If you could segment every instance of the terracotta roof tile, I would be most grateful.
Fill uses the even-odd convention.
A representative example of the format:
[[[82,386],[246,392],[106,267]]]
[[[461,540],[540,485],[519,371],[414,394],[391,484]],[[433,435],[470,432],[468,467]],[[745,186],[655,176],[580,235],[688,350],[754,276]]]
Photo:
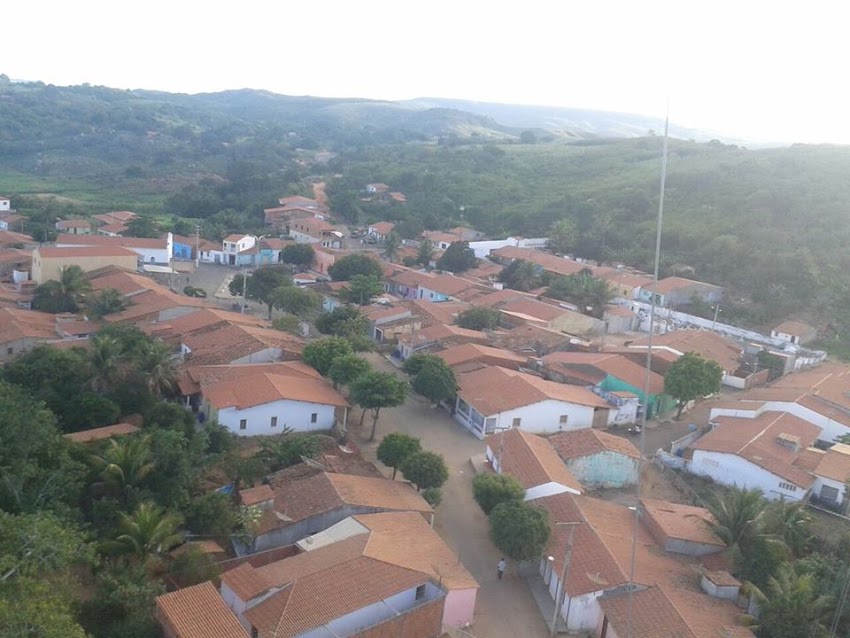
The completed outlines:
[[[633,638],[697,638],[696,634],[692,631],[671,601],[659,587],[653,587],[633,593],[631,604],[628,593],[622,593],[615,596],[603,596],[597,600],[611,627],[618,636],[629,635]]]
[[[726,547],[714,534],[709,531],[706,522],[714,520],[710,512],[704,508],[673,503],[656,499],[641,499],[640,504],[644,515],[654,522],[666,537],[696,543]]]
[[[733,343],[721,336],[709,330],[677,330],[653,337],[653,355],[664,347],[674,350],[679,354],[694,352],[708,359],[716,362],[727,372],[735,372],[740,365],[741,346]],[[634,342],[633,346],[645,346],[648,341],[644,338]]]
[[[233,407],[240,410],[251,407],[285,400],[326,405],[347,406],[345,398],[324,379],[309,378],[263,372],[258,372],[252,375],[224,379],[201,390],[205,398],[211,404],[219,409]]]
[[[783,322],[772,329],[774,331],[795,336],[804,337],[816,331],[815,328],[805,323],[791,320]]]
[[[119,423],[112,425],[106,426],[65,434],[64,437],[70,440],[81,443],[124,435],[129,435],[138,432],[140,428],[129,423]]]
[[[546,365],[558,370],[559,368],[580,370],[595,369],[621,380],[638,389],[644,389],[646,374],[645,368],[621,355],[609,353],[573,352],[556,352],[545,356],[543,360]],[[656,395],[662,394],[664,390],[664,378],[656,373],[650,371],[650,393]]]
[[[368,225],[370,229],[374,230],[375,233],[382,235],[388,235],[392,232],[395,227],[395,224],[390,222],[383,221]]]
[[[707,283],[676,276],[672,276],[660,280],[655,287],[651,283],[641,287],[645,290],[654,291],[661,294],[666,294],[677,290],[686,289],[691,287],[710,288],[722,290],[722,287]]]
[[[55,315],[38,311],[15,308],[0,307],[0,343],[8,343],[26,338],[45,340],[60,340],[56,331]]]
[[[640,459],[640,454],[636,447],[628,440],[596,429],[587,428],[563,432],[552,435],[548,440],[564,461],[589,456],[607,451],[624,455],[634,459]]]
[[[224,380],[247,377],[259,373],[267,373],[285,376],[317,379],[321,379],[321,375],[311,367],[300,361],[285,361],[281,362],[254,364],[233,364],[202,366],[186,366],[182,368],[178,380],[181,392],[185,395],[197,394],[206,387]]]
[[[238,325],[227,325],[215,330],[185,337],[182,342],[192,350],[188,361],[194,365],[214,365],[227,363],[269,348],[282,348],[286,358],[298,358],[303,349],[303,340],[283,332],[258,326]]]
[[[38,256],[45,259],[65,259],[81,257],[137,257],[137,254],[131,250],[120,246],[103,246],[96,245],[92,246],[52,247],[39,247],[34,253],[34,257]]]
[[[80,246],[118,246],[127,248],[152,249],[165,249],[167,240],[162,238],[111,237],[96,235],[87,235],[65,234],[58,234],[56,242],[57,246],[61,245]]]
[[[564,402],[594,407],[610,407],[601,398],[586,388],[547,381],[533,375],[492,366],[459,375],[458,380],[459,390],[457,394],[483,415],[488,416],[551,399]]]
[[[823,455],[814,472],[814,474],[840,482],[845,484],[850,478],[850,445],[842,444],[835,444]]]
[[[169,627],[174,638],[248,638],[248,634],[228,607],[212,583],[206,582],[157,597],[156,601],[158,618]]]
[[[263,593],[275,586],[275,581],[267,576],[261,569],[254,568],[250,563],[246,562],[233,569],[225,572],[221,578],[222,584],[226,584],[244,603]]]
[[[274,500],[274,491],[270,485],[262,484],[252,488],[244,489],[239,491],[240,503],[245,506],[251,506],[262,502]]]
[[[501,466],[500,471],[516,478],[525,490],[552,482],[560,484],[579,494],[583,491],[582,485],[571,473],[546,438],[529,433],[517,428],[513,428],[487,437],[487,444],[494,454],[501,458]]]
[[[470,343],[466,343],[447,348],[434,354],[442,359],[452,368],[473,362],[479,362],[491,365],[499,365],[516,369],[528,363],[528,358],[503,349]]]

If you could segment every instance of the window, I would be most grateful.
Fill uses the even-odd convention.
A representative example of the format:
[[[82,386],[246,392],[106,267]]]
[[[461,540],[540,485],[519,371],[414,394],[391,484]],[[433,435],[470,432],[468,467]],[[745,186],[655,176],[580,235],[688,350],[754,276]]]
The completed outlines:
[[[317,421],[318,414],[316,413],[312,413],[311,416],[310,422],[312,423],[316,423]]]
[[[278,417],[276,416],[272,416],[270,426],[273,428],[277,427],[278,421]]]
[[[426,584],[422,584],[416,588],[415,596],[415,600],[420,600],[424,598],[425,597],[426,589]]]
[[[241,419],[239,425],[239,429],[241,430],[245,430],[247,427],[247,419]]]
[[[839,489],[829,486],[823,485],[821,489],[820,496],[823,500],[827,500],[834,503],[838,502]]]
[[[12,355],[14,352],[14,348],[12,347],[8,347],[7,350],[7,355]]]
[[[559,420],[559,424],[562,426],[566,425],[568,421],[568,415],[560,415]]]
[[[513,419],[511,428],[519,428],[521,425],[521,418],[518,417]]]
[[[779,484],[779,488],[782,489],[793,492],[797,490],[797,486],[794,485],[786,482],[780,482]]]

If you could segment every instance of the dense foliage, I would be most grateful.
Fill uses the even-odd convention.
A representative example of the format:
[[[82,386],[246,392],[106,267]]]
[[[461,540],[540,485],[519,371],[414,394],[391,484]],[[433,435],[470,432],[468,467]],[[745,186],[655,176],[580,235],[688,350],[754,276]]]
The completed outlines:
[[[522,501],[525,495],[525,491],[519,482],[513,476],[506,474],[485,473],[476,475],[473,481],[473,494],[476,501],[485,514],[489,514],[499,504],[510,501]]]
[[[517,561],[532,559],[540,556],[549,538],[551,530],[548,515],[545,509],[516,500],[508,500],[495,506],[489,515],[490,525],[490,533],[493,543],[509,557]]]
[[[385,465],[393,468],[393,473],[392,477],[394,480],[398,469],[408,457],[420,451],[421,449],[421,444],[418,438],[398,432],[391,432],[382,439],[377,449],[377,458]]]

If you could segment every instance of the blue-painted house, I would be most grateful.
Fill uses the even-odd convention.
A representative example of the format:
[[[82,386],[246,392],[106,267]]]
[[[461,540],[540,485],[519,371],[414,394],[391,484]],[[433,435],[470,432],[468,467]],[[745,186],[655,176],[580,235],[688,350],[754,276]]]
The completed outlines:
[[[628,440],[594,428],[563,431],[548,438],[549,443],[553,446],[570,471],[587,489],[610,488],[620,488],[637,483],[640,464],[640,454],[636,447]]]
[[[192,238],[175,234],[172,234],[173,240],[173,260],[191,261],[194,257],[195,243],[196,243],[195,238]]]

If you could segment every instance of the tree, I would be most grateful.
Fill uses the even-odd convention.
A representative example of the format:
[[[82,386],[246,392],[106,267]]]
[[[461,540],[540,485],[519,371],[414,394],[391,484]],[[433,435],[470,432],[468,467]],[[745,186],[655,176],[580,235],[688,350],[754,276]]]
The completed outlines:
[[[119,496],[126,502],[132,489],[139,487],[144,480],[154,469],[151,452],[149,436],[133,436],[116,439],[110,439],[107,447],[101,455],[93,458],[95,465],[99,466],[102,483],[96,484],[106,488],[113,493]]]
[[[548,541],[550,534],[550,526],[546,510],[540,507],[527,504],[518,500],[512,500],[501,503],[493,508],[489,516],[490,526],[490,535],[493,542],[505,555],[517,561],[533,559],[540,556]]]
[[[493,330],[499,326],[501,316],[498,310],[482,306],[475,306],[459,314],[456,318],[456,323],[459,327],[472,330]]]
[[[779,501],[768,506],[765,524],[766,531],[771,535],[780,539],[791,552],[795,556],[799,557],[804,555],[808,550],[813,539],[812,528],[812,517],[806,512],[806,504],[802,502],[795,502]]]
[[[521,132],[519,139],[522,144],[534,144],[537,142],[537,138],[534,132],[530,130],[526,130]]]
[[[438,261],[437,267],[442,270],[446,270],[457,273],[476,267],[477,259],[474,252],[469,247],[468,241],[458,241],[452,243],[445,251]]]
[[[284,286],[276,289],[270,294],[270,300],[273,306],[282,311],[302,318],[315,310],[319,307],[319,301],[315,293],[311,291],[293,286]]]
[[[454,398],[457,390],[457,380],[453,371],[444,360],[438,357],[425,361],[413,377],[411,383],[412,390],[428,399],[436,405],[443,401]]]
[[[159,236],[159,232],[156,223],[152,218],[144,216],[140,216],[129,221],[127,225],[126,236],[142,238],[155,238]]]
[[[383,292],[384,288],[379,278],[373,275],[355,275],[350,281],[349,285],[341,291],[345,301],[362,306],[370,304],[373,298]]]
[[[324,376],[327,376],[333,363],[336,358],[355,354],[351,345],[344,337],[332,336],[307,344],[303,350],[302,357],[303,361],[315,369]]]
[[[604,314],[606,306],[614,296],[614,292],[606,280],[595,277],[589,269],[584,269],[579,272],[571,275],[556,278],[551,281],[546,295],[555,299],[570,301],[577,306],[580,312],[601,319]]]
[[[505,474],[484,473],[476,475],[473,481],[473,493],[475,499],[485,514],[489,514],[499,504],[510,501],[522,501],[525,495],[525,491],[520,483],[512,476]]]
[[[273,306],[272,292],[283,286],[289,286],[293,285],[292,279],[285,268],[276,266],[269,266],[256,269],[245,281],[242,273],[234,276],[229,285],[229,291],[234,296],[242,296],[244,286],[247,298],[263,302],[268,306],[268,316],[270,320]]]
[[[142,565],[114,564],[107,565],[97,573],[92,594],[82,605],[80,616],[81,624],[96,638],[146,638],[158,635],[159,628],[154,616],[156,597],[165,593],[165,587],[160,581],[151,578]]]
[[[334,359],[328,371],[327,375],[331,380],[337,389],[341,386],[348,385],[361,376],[372,370],[371,365],[367,360],[352,353],[348,355],[339,356]]]
[[[119,554],[131,555],[143,565],[152,566],[163,556],[183,541],[184,535],[179,530],[181,520],[178,515],[167,511],[152,502],[141,502],[132,513],[121,515],[116,536],[114,542],[107,544],[108,548]]]
[[[421,265],[427,267],[432,260],[435,252],[435,247],[433,243],[430,239],[425,239],[421,241],[417,251],[416,262]]]
[[[285,246],[280,252],[280,262],[293,266],[296,270],[301,271],[309,269],[315,261],[315,251],[310,244],[300,244],[296,243]]]
[[[398,469],[408,457],[420,451],[421,449],[421,444],[418,438],[398,432],[393,432],[386,435],[382,440],[377,449],[377,458],[386,466],[393,468],[393,473],[392,478],[394,481]]]
[[[435,488],[427,488],[421,492],[421,497],[427,502],[435,509],[442,501],[442,494],[439,488]]]
[[[418,490],[441,487],[448,479],[449,475],[447,466],[443,457],[433,452],[419,451],[410,455],[401,463],[400,468],[406,479],[416,485]]]
[[[32,304],[34,309],[52,313],[69,312],[77,312],[84,303],[91,286],[82,269],[76,265],[63,267],[58,280],[45,282],[36,289]]]
[[[190,502],[186,514],[186,526],[192,533],[203,537],[210,536],[221,539],[227,539],[236,526],[237,522],[237,511],[228,495],[217,492],[210,492],[193,498]]]
[[[756,587],[753,590],[759,602],[759,619],[762,632],[771,638],[797,638],[803,636],[827,636],[829,631],[822,621],[828,617],[834,602],[832,598],[820,593],[812,574],[798,574],[793,564],[787,563],[780,567],[776,576],[769,578],[766,594]]]
[[[683,355],[671,365],[665,377],[664,386],[664,392],[678,401],[677,419],[681,417],[683,411],[688,402],[703,397],[719,392],[723,371],[718,363],[706,359],[696,353],[691,352]]]
[[[541,280],[542,268],[533,263],[520,259],[516,259],[503,269],[499,276],[499,281],[503,282],[508,287],[515,290],[524,291],[528,291],[540,286]]]
[[[734,487],[730,491],[716,497],[707,504],[707,509],[711,512],[713,519],[706,522],[709,530],[730,549],[738,548],[743,544],[762,534],[766,513],[766,503],[760,490],[750,490]]]
[[[435,355],[431,354],[414,354],[403,362],[402,369],[405,373],[411,376],[416,376],[426,365],[440,365],[436,362],[442,362],[442,359]]]
[[[383,277],[383,271],[380,264],[374,259],[363,253],[353,253],[338,260],[328,269],[328,273],[334,281],[349,281],[356,275],[373,275],[379,279]]]
[[[573,250],[576,244],[576,225],[571,219],[561,219],[552,226],[549,232],[548,237],[547,247],[557,254],[565,255]]]
[[[94,317],[99,319],[107,315],[123,311],[127,306],[125,299],[117,290],[110,288],[105,288],[89,298],[86,305],[88,313]]]
[[[396,233],[393,232],[385,237],[383,245],[383,254],[390,263],[394,262],[396,258],[398,250],[401,245],[401,241],[399,237]]]
[[[90,381],[92,389],[98,392],[106,392],[117,383],[119,375],[123,374],[126,353],[122,344],[116,339],[107,335],[96,334],[91,338],[90,363],[93,374]]]
[[[174,364],[174,356],[170,347],[165,342],[150,340],[140,350],[136,356],[136,365],[146,381],[146,387],[156,398],[171,392],[175,385],[177,372]]]
[[[407,396],[408,385],[391,374],[373,371],[358,377],[349,387],[350,398],[354,403],[362,408],[361,425],[367,409],[371,411],[372,423],[370,441],[374,441],[377,423],[381,409],[385,407],[394,407],[402,404]]]
[[[365,336],[368,329],[368,322],[356,306],[340,306],[327,313],[322,314],[316,321],[316,326],[320,333],[344,337]]]
[[[321,441],[318,436],[309,434],[295,434],[290,431],[281,436],[261,442],[261,449],[257,456],[262,460],[266,467],[266,473],[276,472],[299,463],[305,458],[314,458],[321,450]]]

